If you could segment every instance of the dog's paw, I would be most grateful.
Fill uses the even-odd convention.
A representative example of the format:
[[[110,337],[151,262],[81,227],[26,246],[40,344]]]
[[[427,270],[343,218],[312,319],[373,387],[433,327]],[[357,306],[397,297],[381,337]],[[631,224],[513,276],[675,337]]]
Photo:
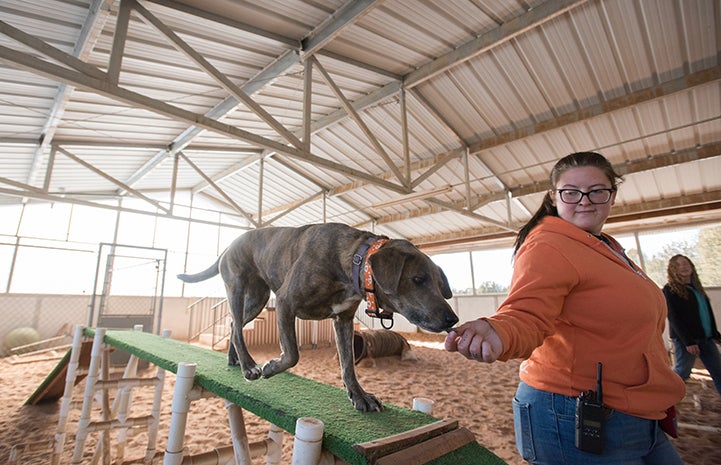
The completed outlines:
[[[382,411],[383,407],[381,401],[377,397],[372,394],[363,392],[362,395],[354,395],[349,392],[349,397],[354,407],[358,410],[364,412]]]
[[[265,378],[269,378],[278,373],[283,371],[280,366],[280,360],[276,359],[272,359],[264,364],[262,368],[262,376]]]
[[[245,379],[248,380],[256,380],[260,378],[262,374],[261,367],[260,367],[256,365],[251,368],[246,369],[243,371]]]

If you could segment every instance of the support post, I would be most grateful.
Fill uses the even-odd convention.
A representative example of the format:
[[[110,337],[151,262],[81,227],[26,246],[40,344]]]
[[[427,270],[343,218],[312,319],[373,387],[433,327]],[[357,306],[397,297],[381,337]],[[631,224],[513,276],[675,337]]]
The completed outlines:
[[[228,412],[229,423],[236,465],[251,465],[251,458],[248,439],[244,421],[242,408],[226,399],[225,406]]]
[[[113,412],[117,411],[117,418],[121,423],[125,423],[128,418],[128,413],[132,399],[132,389],[129,385],[118,389],[112,410]],[[116,450],[116,461],[123,464],[125,449],[128,433],[128,428],[123,428],[118,431]],[[124,379],[133,378],[137,378],[138,359],[136,355],[131,354],[125,369],[123,376]],[[143,331],[143,325],[134,325],[134,331]]]
[[[91,353],[91,358],[85,387],[83,404],[79,421],[73,456],[71,462],[72,465],[80,465],[82,462],[82,456],[88,432],[88,427],[90,420],[92,405],[92,401],[95,390],[95,384],[97,383],[103,348],[103,342],[105,334],[105,328],[97,328],[95,332]]]
[[[73,341],[71,348],[70,359],[67,368],[64,391],[62,397],[58,423],[54,440],[53,449],[51,455],[51,465],[57,465],[63,452],[66,436],[68,415],[72,404],[72,393],[77,375],[82,344],[82,339],[83,325],[76,325],[74,329]]]
[[[281,461],[282,451],[282,445],[284,437],[284,430],[276,425],[271,423],[269,429],[268,438],[271,442],[269,444],[266,459],[266,465],[279,465]]]
[[[155,387],[154,396],[151,411],[152,420],[148,428],[148,441],[145,458],[145,465],[151,465],[153,459],[155,455],[157,439],[160,421],[161,407],[162,398],[166,371],[160,367],[158,367],[157,378],[158,381]],[[162,338],[170,338],[171,334],[170,330],[165,329],[162,333]]]
[[[315,465],[320,461],[321,454],[324,425],[322,421],[314,418],[303,417],[296,420],[296,428],[292,460],[292,465]]]
[[[171,421],[166,449],[164,456],[164,465],[181,465],[183,456],[183,440],[191,398],[191,392],[193,388],[196,365],[191,363],[180,363],[178,366],[177,375],[171,409]]]
[[[434,401],[428,398],[420,397],[416,397],[418,398],[413,398],[412,409],[413,410],[432,415]]]

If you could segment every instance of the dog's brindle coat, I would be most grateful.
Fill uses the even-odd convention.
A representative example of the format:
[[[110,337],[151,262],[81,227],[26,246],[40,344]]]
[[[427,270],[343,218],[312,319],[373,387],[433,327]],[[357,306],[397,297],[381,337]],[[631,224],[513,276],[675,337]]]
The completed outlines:
[[[383,405],[374,395],[365,392],[358,382],[354,370],[353,339],[353,321],[356,310],[362,299],[352,281],[352,258],[364,242],[375,235],[341,224],[305,225],[299,228],[277,227],[249,231],[236,239],[211,267],[194,275],[181,274],[177,277],[186,282],[200,282],[220,273],[224,281],[234,322],[229,353],[229,364],[240,365],[247,380],[270,377],[297,364],[299,357],[295,328],[295,318],[314,320],[333,318],[342,378],[352,404],[360,411],[380,411]],[[427,331],[438,332],[449,329],[459,320],[445,299],[453,297],[448,282],[442,270],[407,240],[389,240],[370,258],[378,307],[403,315],[412,323]],[[261,312],[268,300],[271,290],[276,294],[276,312],[281,348],[280,358],[274,359],[259,367],[249,353],[243,338],[242,327]]]

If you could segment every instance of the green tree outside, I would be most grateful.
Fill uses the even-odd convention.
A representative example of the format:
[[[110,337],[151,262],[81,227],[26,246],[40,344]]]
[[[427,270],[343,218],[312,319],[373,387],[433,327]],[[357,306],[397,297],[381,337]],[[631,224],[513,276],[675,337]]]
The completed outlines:
[[[714,226],[700,229],[697,241],[693,242],[683,241],[675,241],[664,246],[661,251],[649,258],[645,256],[645,270],[647,274],[655,283],[661,287],[667,283],[667,267],[669,259],[676,254],[681,254],[690,258],[694,263],[702,283],[706,287],[721,287],[721,226]],[[638,263],[638,251],[633,249],[628,252],[629,257]]]

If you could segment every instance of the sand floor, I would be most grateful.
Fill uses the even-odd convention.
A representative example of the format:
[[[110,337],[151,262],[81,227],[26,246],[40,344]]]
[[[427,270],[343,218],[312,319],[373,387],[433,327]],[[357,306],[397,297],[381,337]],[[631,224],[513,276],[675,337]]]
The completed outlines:
[[[417,361],[402,361],[396,356],[362,361],[357,367],[358,378],[364,389],[375,394],[384,402],[411,408],[413,397],[425,397],[435,400],[433,415],[440,418],[453,418],[474,433],[480,443],[511,465],[524,464],[515,448],[511,402],[518,380],[518,362],[498,363],[487,365],[468,361],[461,356],[443,351],[438,336],[423,334],[404,334],[412,345]],[[18,358],[0,358],[0,463],[8,462],[12,446],[27,443],[41,443],[41,451],[29,451],[19,460],[20,464],[48,464],[48,445],[54,436],[58,418],[59,402],[34,406],[23,405],[27,399],[57,363],[57,358],[18,364]],[[222,398],[207,398],[194,402],[189,416],[185,441],[188,454],[204,452],[230,444],[227,416]],[[693,380],[687,384],[688,396],[678,405],[680,422],[695,425],[721,427],[721,399],[710,383]],[[721,433],[681,427],[680,438],[672,440],[688,465],[721,465]],[[300,362],[292,371],[297,374],[342,388],[335,348],[302,349]],[[170,403],[175,377],[170,373],[166,379],[157,452],[164,451],[170,419]],[[144,456],[147,440],[146,433],[137,433],[128,443],[125,453],[125,463],[135,463]],[[251,441],[266,438],[269,423],[245,411],[246,428]],[[138,388],[133,390],[133,415],[147,414],[152,401],[152,388]],[[70,415],[68,438],[63,453],[62,463],[70,463],[74,434],[79,411],[75,410]],[[257,347],[250,349],[258,362],[277,356],[278,347]],[[292,437],[285,435],[283,463],[291,464]],[[92,434],[87,442],[85,463],[89,463],[97,435]],[[150,366],[140,374],[151,377],[156,371]],[[82,387],[76,387],[75,397],[82,398]],[[258,458],[253,463],[264,464],[264,460]]]

